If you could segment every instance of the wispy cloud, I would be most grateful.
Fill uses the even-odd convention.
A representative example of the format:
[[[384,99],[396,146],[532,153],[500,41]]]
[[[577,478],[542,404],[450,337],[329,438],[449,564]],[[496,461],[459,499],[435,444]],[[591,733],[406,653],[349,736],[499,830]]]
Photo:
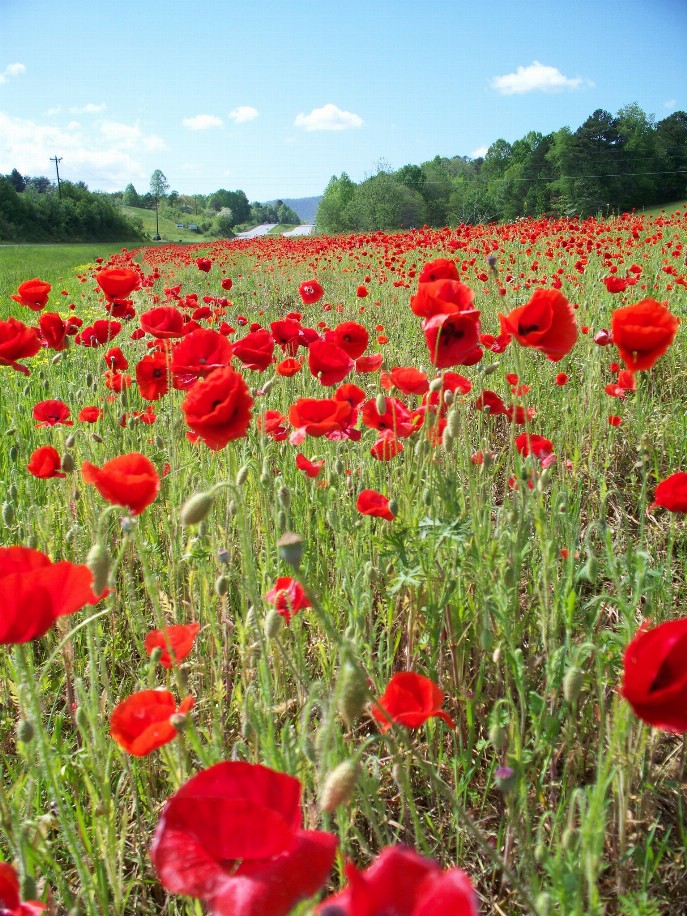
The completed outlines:
[[[493,77],[490,84],[492,88],[504,95],[523,94],[534,91],[555,92],[565,90],[574,90],[595,85],[592,81],[581,77],[570,78],[566,76],[557,68],[545,65],[536,60],[528,66],[518,66],[515,72]]]
[[[4,71],[0,72],[0,84],[8,83],[9,79],[25,74],[27,68],[23,63],[14,63],[6,66]]]
[[[343,110],[331,103],[329,103],[320,108],[313,109],[309,114],[299,113],[294,122],[295,126],[303,128],[307,131],[339,131],[363,127],[363,119],[357,114]]]
[[[181,123],[185,128],[195,131],[211,129],[223,126],[223,122],[221,118],[210,114],[199,114],[195,116],[183,119]]]
[[[69,112],[73,114],[97,114],[103,112],[107,107],[105,103],[88,103],[82,106],[74,106],[69,108]]]
[[[666,100],[663,104],[663,108],[670,110],[674,109],[676,106],[676,100],[674,99],[668,99],[670,100]]]
[[[253,120],[259,116],[259,113],[257,109],[251,106],[237,106],[229,112],[229,118],[237,124],[244,123]]]
[[[488,145],[482,145],[470,153],[470,158],[474,159],[479,158],[483,158],[487,153],[489,148]]]

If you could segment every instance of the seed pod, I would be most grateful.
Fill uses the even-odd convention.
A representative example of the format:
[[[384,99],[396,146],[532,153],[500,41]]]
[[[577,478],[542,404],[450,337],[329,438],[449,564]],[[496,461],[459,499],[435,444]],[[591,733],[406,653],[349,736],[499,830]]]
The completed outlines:
[[[320,809],[324,812],[333,813],[339,806],[349,802],[356,784],[359,772],[357,763],[352,760],[346,760],[334,768],[328,775],[324,783],[320,797]]]
[[[105,547],[101,543],[96,543],[90,549],[86,559],[86,565],[90,570],[93,576],[93,589],[96,594],[101,594],[108,585],[110,568],[110,557]]]
[[[350,660],[345,660],[341,666],[336,690],[337,702],[337,710],[348,727],[352,727],[365,708],[370,696],[366,680],[362,671],[356,663]]]
[[[187,527],[198,524],[204,520],[208,514],[214,502],[214,495],[210,492],[200,492],[193,495],[185,502],[180,511],[180,521],[183,526]]]
[[[575,704],[581,692],[584,680],[584,672],[574,664],[566,672],[563,681],[563,694],[566,701],[570,706]]]

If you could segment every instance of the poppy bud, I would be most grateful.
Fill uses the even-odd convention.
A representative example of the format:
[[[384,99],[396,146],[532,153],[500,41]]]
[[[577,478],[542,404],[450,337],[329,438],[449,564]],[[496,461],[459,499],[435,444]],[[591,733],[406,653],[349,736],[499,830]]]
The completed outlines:
[[[498,370],[499,366],[498,364],[490,364],[488,365],[484,365],[480,367],[480,371],[481,371],[483,375],[488,376],[494,373]]]
[[[11,527],[14,522],[15,518],[15,511],[14,507],[12,503],[5,501],[2,506],[2,515],[3,521],[7,527]]]
[[[506,729],[497,723],[492,723],[489,729],[489,741],[496,751],[499,752],[503,750],[508,744],[508,733]]]
[[[389,500],[388,505],[389,512],[395,516],[398,514],[398,502],[393,498]]]
[[[51,363],[52,365],[56,365],[62,360],[63,356],[62,352],[57,352],[52,358]]]
[[[538,916],[548,916],[550,909],[551,898],[549,893],[545,892],[541,892],[537,897],[535,901],[535,911]]]
[[[159,646],[155,646],[150,654],[150,664],[151,668],[155,666],[159,662],[163,652],[163,647],[158,645]]]
[[[173,728],[178,732],[184,731],[186,729],[188,721],[188,716],[183,713],[175,713],[170,717],[169,721]]]
[[[10,460],[14,462],[17,460],[18,456],[18,449],[16,445],[13,445],[9,450],[9,456]]]
[[[547,856],[547,852],[545,844],[541,842],[538,842],[535,847],[534,851],[534,855],[535,861],[538,865],[542,865],[545,860]]]
[[[278,491],[277,497],[279,504],[285,509],[289,509],[291,502],[291,495],[290,490],[285,486],[281,486]]]
[[[455,410],[450,410],[447,415],[447,424],[446,429],[450,431],[450,434],[454,439],[458,437],[460,429],[460,418],[459,413]]]
[[[72,473],[75,468],[75,462],[72,453],[67,451],[63,456],[61,462],[61,468],[63,472],[68,473]]]
[[[273,377],[266,382],[262,387],[261,391],[263,396],[268,395],[275,383],[275,378]]]
[[[85,377],[85,382],[86,386],[90,387],[93,385],[93,381],[94,381],[92,373],[88,372]]]
[[[65,535],[65,539],[68,544],[72,544],[79,534],[81,530],[80,526],[76,525],[70,528]]]
[[[205,519],[213,505],[214,499],[214,495],[210,492],[200,492],[193,495],[185,502],[180,511],[180,518],[181,524],[185,527],[198,524]]]
[[[386,413],[386,397],[383,393],[379,393],[376,397],[375,402],[375,407],[378,414],[383,415]]]
[[[73,447],[75,443],[75,436],[72,434],[66,438],[65,443],[65,448],[69,449],[73,448]]]
[[[442,436],[442,445],[445,451],[449,452],[453,445],[455,440],[450,430],[447,425],[443,431]]]
[[[93,589],[96,594],[100,594],[107,587],[109,578],[110,566],[110,557],[105,547],[99,543],[95,543],[90,549],[86,559],[86,565],[90,570],[93,576]]]
[[[320,810],[332,814],[340,805],[347,804],[350,800],[358,778],[358,766],[356,761],[346,760],[334,768],[328,775],[324,783],[320,797]]]
[[[99,444],[103,444],[103,439],[99,435],[94,433],[93,435],[92,433],[92,439]]]
[[[339,475],[343,474],[345,470],[345,466],[343,461],[338,457],[334,463],[334,470],[338,476]]]
[[[336,692],[337,698],[337,710],[348,727],[351,728],[358,717],[363,711],[370,696],[368,687],[363,673],[359,666],[351,660],[347,660],[341,666]]]
[[[563,680],[563,694],[566,701],[569,705],[573,705],[577,700],[581,692],[584,680],[584,675],[582,670],[578,667],[574,665],[567,670]]]
[[[455,398],[455,394],[452,390],[448,389],[443,393],[443,398],[446,405],[451,406],[454,402]]]
[[[567,827],[562,834],[561,845],[562,849],[566,851],[572,848],[576,841],[577,837],[577,831],[571,827]]]
[[[301,564],[304,546],[304,542],[302,537],[296,533],[287,531],[281,537],[277,543],[281,559],[283,560],[297,571]]]
[[[285,529],[287,524],[287,517],[286,513],[283,509],[279,511],[277,519],[277,527],[280,531]]]
[[[179,678],[180,682],[184,689],[188,688],[187,687],[191,670],[191,666],[187,663],[182,663],[179,667]]]
[[[229,580],[225,575],[221,575],[217,577],[214,587],[217,597],[221,597],[227,594],[229,587]]]
[[[35,730],[33,725],[28,719],[22,719],[17,723],[16,734],[17,740],[25,744],[29,744],[33,739],[35,735]]]
[[[231,500],[228,505],[228,513],[230,517],[235,517],[238,511],[238,507],[235,500]]]
[[[76,724],[80,731],[85,732],[87,729],[89,724],[87,715],[85,710],[83,706],[79,705],[76,710],[75,717]]]
[[[248,477],[250,466],[247,464],[241,467],[238,472],[236,476],[236,486],[241,487],[246,481]]]
[[[17,486],[13,482],[8,489],[8,495],[10,500],[16,502],[18,495],[18,490]]]
[[[265,620],[264,629],[265,636],[268,640],[273,639],[278,635],[284,624],[284,620],[281,614],[277,610],[273,608],[268,613]]]

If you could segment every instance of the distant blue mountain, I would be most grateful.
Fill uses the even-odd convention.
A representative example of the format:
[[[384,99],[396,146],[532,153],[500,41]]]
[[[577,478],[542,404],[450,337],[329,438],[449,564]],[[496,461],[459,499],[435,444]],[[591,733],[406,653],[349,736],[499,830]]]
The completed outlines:
[[[281,198],[284,204],[292,209],[299,216],[303,223],[312,224],[315,222],[315,217],[319,203],[323,197],[321,196],[293,199]],[[269,202],[274,204],[274,201]]]

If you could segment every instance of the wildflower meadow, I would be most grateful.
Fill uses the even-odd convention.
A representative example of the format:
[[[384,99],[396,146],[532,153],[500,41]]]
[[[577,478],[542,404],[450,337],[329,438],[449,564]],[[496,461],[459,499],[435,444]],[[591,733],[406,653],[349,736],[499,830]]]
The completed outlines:
[[[333,237],[271,238],[121,249],[5,249],[0,252],[0,674],[0,914],[210,914],[225,916],[474,916],[479,913],[657,916],[687,909],[687,519],[687,346],[687,209],[601,219],[522,219],[514,223]]]

